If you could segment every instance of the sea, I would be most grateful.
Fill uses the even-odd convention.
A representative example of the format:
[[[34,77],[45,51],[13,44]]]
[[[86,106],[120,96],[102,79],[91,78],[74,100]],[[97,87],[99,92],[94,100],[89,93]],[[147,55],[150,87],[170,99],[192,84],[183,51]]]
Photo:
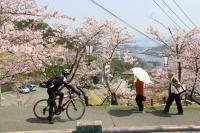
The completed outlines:
[[[135,53],[137,54],[132,54],[135,56],[142,59],[147,62],[151,61],[152,62],[160,62],[161,63],[162,62],[162,58],[157,56],[154,56],[145,54]]]

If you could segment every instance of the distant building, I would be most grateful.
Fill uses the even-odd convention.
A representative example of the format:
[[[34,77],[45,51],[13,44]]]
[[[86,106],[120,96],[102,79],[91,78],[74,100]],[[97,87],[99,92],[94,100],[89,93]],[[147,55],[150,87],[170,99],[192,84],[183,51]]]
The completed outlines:
[[[159,67],[161,67],[161,62],[155,61],[147,61],[147,63],[150,67],[154,68]]]

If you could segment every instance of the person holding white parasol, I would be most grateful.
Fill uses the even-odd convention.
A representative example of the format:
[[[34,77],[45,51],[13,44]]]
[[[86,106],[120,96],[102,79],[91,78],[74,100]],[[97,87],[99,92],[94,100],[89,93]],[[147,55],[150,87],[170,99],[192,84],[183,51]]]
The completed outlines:
[[[143,112],[144,108],[143,101],[147,100],[146,99],[146,97],[144,95],[144,84],[146,83],[150,83],[150,78],[147,72],[143,69],[138,67],[135,67],[131,69],[132,72],[137,79],[135,80],[137,81],[132,84],[135,86],[136,90],[136,97],[135,99],[138,106],[138,110],[141,112]]]

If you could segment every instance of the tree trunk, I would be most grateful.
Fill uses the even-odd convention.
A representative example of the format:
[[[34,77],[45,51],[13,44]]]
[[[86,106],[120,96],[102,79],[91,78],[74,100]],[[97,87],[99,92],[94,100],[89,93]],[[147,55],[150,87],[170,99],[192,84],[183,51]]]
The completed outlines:
[[[178,62],[178,78],[181,83],[181,75],[182,71],[181,62]]]
[[[106,62],[103,66],[103,75],[106,85],[111,96],[111,103],[109,104],[114,105],[118,105],[116,93],[111,91],[111,88],[107,77],[105,73],[105,70]]]
[[[192,89],[191,93],[189,97],[192,101],[192,98],[194,91],[196,88],[197,78],[199,70],[198,65],[198,60],[196,58],[195,63],[195,79]]]
[[[118,105],[116,93],[111,93],[111,105]]]

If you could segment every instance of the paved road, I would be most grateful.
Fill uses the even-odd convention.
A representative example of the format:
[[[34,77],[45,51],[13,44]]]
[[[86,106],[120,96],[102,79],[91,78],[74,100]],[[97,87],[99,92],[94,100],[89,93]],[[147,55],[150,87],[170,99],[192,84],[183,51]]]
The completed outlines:
[[[5,93],[1,96],[3,97],[2,105],[0,108],[0,132],[17,131],[21,131],[52,130],[61,130],[65,131],[67,129],[75,129],[77,121],[69,121],[66,116],[64,112],[60,116],[55,119],[56,123],[52,125],[48,124],[48,121],[43,121],[36,119],[32,111],[33,105],[38,99],[47,98],[46,89],[40,89],[36,91],[28,94],[9,93]],[[116,108],[92,107],[87,107],[86,112],[82,119],[83,120],[101,120],[103,123],[103,128],[120,127],[139,127],[148,126],[171,125],[200,125],[200,109],[185,109],[184,115],[175,115],[177,109],[172,109],[170,114],[166,115],[161,113],[161,109],[146,109],[146,113],[137,113],[134,109],[130,108],[126,108],[122,109]]]
[[[170,125],[200,125],[200,109],[185,109],[184,115],[175,115],[177,109],[172,109],[168,115],[161,113],[161,110],[157,109],[146,109],[146,113],[138,113],[130,108],[119,109],[115,108],[111,109],[112,108],[96,107],[87,107],[86,112],[82,120],[101,120],[103,123],[103,128],[120,127],[138,127],[147,126]],[[5,106],[0,108],[0,115],[1,113],[0,122],[0,132],[17,131],[24,131],[49,130],[57,130],[76,129],[76,121],[69,121],[64,113],[60,116],[55,118],[55,124],[51,125],[45,120],[40,120],[36,119],[32,112],[32,106],[20,106],[22,107],[14,106]]]
[[[46,89],[44,88],[39,88],[37,91],[31,92],[27,94],[23,94],[15,92],[10,92],[4,93],[2,94],[2,98],[1,105],[4,106],[10,106],[21,105],[19,106],[24,105],[22,106],[26,105],[25,106],[34,104],[37,100],[44,98],[47,98],[48,96],[46,92]]]

